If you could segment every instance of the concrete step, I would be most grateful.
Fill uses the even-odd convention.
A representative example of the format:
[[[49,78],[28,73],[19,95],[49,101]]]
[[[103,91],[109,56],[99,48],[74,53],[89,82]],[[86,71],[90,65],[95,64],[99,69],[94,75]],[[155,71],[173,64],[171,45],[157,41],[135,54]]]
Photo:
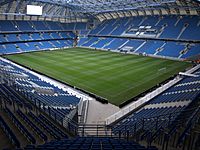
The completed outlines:
[[[19,130],[14,124],[7,114],[3,111],[0,111],[0,114],[4,120],[11,129],[19,141],[20,141],[21,147],[25,147],[26,145],[31,144],[27,139]]]
[[[43,127],[34,122],[34,121],[28,114],[27,116],[36,126],[42,130],[47,137],[48,139],[48,141],[54,140],[54,139],[47,131],[42,128]],[[34,112],[34,114],[35,114],[35,113]]]
[[[14,147],[9,139],[1,127],[0,129],[0,142],[1,140],[0,145],[0,149],[13,149]]]
[[[44,142],[32,129],[29,125],[27,125],[25,121],[17,114],[14,115],[18,118],[18,119],[25,127],[32,135],[35,139],[36,141],[37,146],[39,143],[39,145],[44,144]]]

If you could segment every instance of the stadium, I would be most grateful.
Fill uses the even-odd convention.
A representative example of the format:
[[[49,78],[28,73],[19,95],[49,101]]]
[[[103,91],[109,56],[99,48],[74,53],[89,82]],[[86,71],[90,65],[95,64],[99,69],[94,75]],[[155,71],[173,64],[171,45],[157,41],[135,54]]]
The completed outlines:
[[[33,150],[37,149],[44,150],[64,149],[75,150],[200,150],[200,13],[200,0],[195,0],[0,0],[0,150],[8,150],[12,149],[23,150]]]

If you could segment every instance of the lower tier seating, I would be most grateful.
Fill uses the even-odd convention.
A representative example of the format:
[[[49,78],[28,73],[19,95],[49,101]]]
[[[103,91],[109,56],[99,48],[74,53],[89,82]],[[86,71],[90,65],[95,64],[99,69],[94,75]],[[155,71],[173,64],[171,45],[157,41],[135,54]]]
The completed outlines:
[[[46,50],[58,48],[72,47],[73,45],[73,40],[69,40],[61,39],[59,40],[55,40],[43,41],[33,42],[35,41],[20,43],[12,43],[0,44],[0,48],[1,48],[0,54],[9,54],[16,53],[29,52],[33,51]]]
[[[36,142],[35,138],[32,136],[32,135],[25,127],[16,117],[8,108],[5,108],[5,111],[13,122],[17,127],[20,131],[21,132],[22,132],[27,139],[33,144],[37,143]]]
[[[76,137],[78,138],[70,139],[65,139],[58,141],[52,141],[43,145],[36,146],[32,145],[28,145],[25,149],[29,150],[38,149],[48,149],[46,150],[53,149],[61,149],[78,150],[76,149],[83,150],[99,150],[103,149],[110,150],[116,149],[114,150],[157,150],[157,148],[153,147],[146,148],[132,141],[121,140],[112,138],[108,138],[104,137],[100,138],[96,137]]]
[[[136,111],[130,114],[113,126],[113,130],[115,133],[119,133],[123,134],[127,132],[127,131],[132,132],[136,132],[136,130],[144,129],[145,130],[154,130],[160,127],[164,128],[170,124],[171,122],[175,121],[178,116],[192,103],[199,98],[200,92],[200,73],[198,69],[194,74],[199,76],[195,77],[185,77],[179,82],[156,97],[154,98],[143,107]]]
[[[168,57],[179,58],[184,58],[182,59],[193,57],[191,56],[199,55],[200,53],[199,48],[200,50],[200,45],[199,43],[193,44],[195,43],[180,42],[164,41],[144,40],[140,40],[124,38],[111,38],[91,37],[84,37],[79,39],[79,41],[78,46],[83,47],[95,48],[100,49],[104,49],[122,52],[132,52],[137,53],[148,54],[158,56]]]
[[[14,145],[18,148],[20,148],[20,143],[17,138],[13,132],[3,119],[0,115],[0,126],[6,134],[8,138],[9,138],[13,145]]]
[[[70,31],[60,32],[50,31],[52,32],[40,32],[20,33],[0,33],[0,45],[1,51],[0,49],[0,54],[6,54],[17,53],[34,51],[43,50],[47,50],[55,48],[73,47],[73,39],[75,38],[75,34],[74,33]]]
[[[44,81],[38,77],[10,63],[2,61],[0,61],[0,66],[2,67],[1,72],[3,74],[8,74],[14,77],[15,79],[15,84],[9,86],[5,84],[0,84],[0,91],[4,96],[9,97],[10,97],[9,101],[18,103],[21,106],[25,106],[29,108],[31,108],[31,107],[28,103],[21,99],[20,98],[18,93],[20,93],[26,97],[32,102],[45,111],[54,118],[56,117],[56,120],[62,124],[64,119],[65,118],[66,118],[69,113],[76,108],[80,100],[80,98],[76,97],[76,96],[62,90],[57,87],[56,86]]]

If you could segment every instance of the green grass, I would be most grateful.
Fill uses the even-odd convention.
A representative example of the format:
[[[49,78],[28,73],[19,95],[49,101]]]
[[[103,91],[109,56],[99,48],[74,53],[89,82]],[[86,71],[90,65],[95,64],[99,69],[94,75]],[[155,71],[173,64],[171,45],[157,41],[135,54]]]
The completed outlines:
[[[137,95],[142,92],[165,80],[171,76],[183,70],[191,65],[190,63],[155,58],[132,55],[128,55],[110,52],[90,50],[91,49],[75,48],[62,50],[37,52],[12,55],[5,56],[9,59],[24,65],[54,78],[98,95],[105,98],[110,102],[116,105],[118,105]]]

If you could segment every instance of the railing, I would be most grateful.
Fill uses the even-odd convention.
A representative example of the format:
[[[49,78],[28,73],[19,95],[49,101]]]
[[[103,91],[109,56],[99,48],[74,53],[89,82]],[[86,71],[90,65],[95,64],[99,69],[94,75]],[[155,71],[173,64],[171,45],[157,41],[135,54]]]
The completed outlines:
[[[147,102],[161,93],[167,89],[181,80],[181,78],[178,78],[178,77],[173,80],[172,80],[166,84],[162,86],[156,90],[150,93],[136,101],[131,103],[131,104],[122,109],[118,112],[114,114],[107,118],[106,119],[106,125],[110,125],[111,124],[125,115],[126,115],[137,108],[143,104]]]
[[[157,130],[161,124],[167,126],[165,125],[169,125],[174,119],[173,115],[175,114],[167,113],[169,114],[165,114],[147,118],[141,118],[137,120],[133,124],[129,125],[123,124],[125,125],[121,124],[119,129],[116,125],[112,126],[108,126],[105,124],[79,124],[78,133],[79,136],[104,136],[113,137],[126,138],[133,137],[141,130],[149,130],[145,128],[149,123],[149,121],[155,121],[155,125],[154,123],[151,127],[155,130]]]
[[[18,91],[16,92],[20,93],[20,96],[23,100],[23,104],[21,105],[20,105],[22,108],[24,104],[25,107],[25,109],[30,109],[31,107],[28,108],[27,106],[28,102],[30,103],[37,108],[36,111],[42,112],[46,114],[48,116],[67,129],[68,129],[69,132],[75,135],[77,135],[78,129],[78,123],[76,122],[72,119],[65,116],[62,121],[58,120],[58,117],[56,113],[53,115],[52,116],[52,111],[50,107],[46,107],[48,106],[44,103],[43,103],[38,99],[26,91],[19,85],[15,84],[13,79],[9,78],[8,77],[10,76],[5,76],[8,78],[4,78],[4,81],[7,83],[9,83],[9,87],[14,91]],[[13,101],[12,96],[11,98],[10,95],[5,95],[3,96],[7,96],[9,100]],[[13,102],[13,107],[15,107],[15,103]],[[19,104],[17,104],[18,108],[19,106]],[[78,110],[76,109],[75,109],[76,111]],[[16,94],[15,92],[14,94]],[[75,111],[74,113],[76,113]]]
[[[87,120],[88,109],[89,105],[89,100],[84,100],[86,101],[82,101],[81,109],[79,110],[78,115],[78,122],[81,124],[85,124]],[[78,107],[80,108],[79,105]]]
[[[126,115],[137,108],[143,104],[147,102],[161,93],[175,84],[181,80],[183,79],[179,77],[176,77],[176,78],[167,83],[156,90],[150,93],[136,101],[121,109],[121,110],[107,118],[106,119],[106,125],[109,125],[113,123],[122,117]],[[195,71],[200,68],[200,65],[198,65],[196,66],[191,69],[185,72],[187,73],[191,73]]]
[[[185,138],[184,135],[189,133],[189,129],[191,128],[191,121],[192,121],[194,126],[195,122],[194,120],[196,120],[198,116],[196,115],[199,113],[200,109],[199,105],[198,107],[187,108],[181,112],[179,116],[174,120],[169,122],[167,126],[165,128],[161,127],[159,128],[155,131],[150,131],[151,133],[150,137],[147,140],[147,142],[150,146],[151,144],[151,143],[160,137],[164,138],[163,139],[161,142],[162,147],[164,147],[161,149],[165,149],[167,150],[169,145],[168,146],[168,142],[172,139],[173,135],[175,137],[178,135],[179,137],[177,142],[176,141],[173,137],[172,147],[173,146],[177,147],[179,141],[182,141],[179,139]],[[184,129],[182,133],[184,133],[185,134],[177,134],[177,132],[180,127],[184,127]],[[184,147],[186,143],[181,143],[183,144],[182,146]],[[182,126],[185,125],[187,126]],[[176,142],[177,144],[175,145]],[[188,144],[190,144],[189,142]]]
[[[111,128],[106,126],[105,124],[81,124],[79,125],[78,134],[80,136],[112,136]]]
[[[177,146],[181,144],[185,139],[187,135],[187,133],[188,135],[191,129],[192,129],[196,122],[196,120],[198,120],[200,116],[199,114],[200,112],[200,107],[198,107],[193,113],[190,117],[188,121],[186,123],[186,128],[185,129],[180,136],[177,143]]]
[[[114,114],[106,119],[106,124],[104,125],[80,125],[78,130],[77,128],[77,123],[73,123],[74,127],[75,127],[75,131],[81,132],[84,135],[89,127],[96,130],[93,130],[100,135],[100,130],[102,135],[102,133],[107,134],[111,132],[112,135],[112,130],[107,126],[109,125],[125,115],[126,115],[132,111],[148,101],[158,95],[162,92],[176,83],[182,79],[180,78],[175,78],[175,79],[169,82],[151,93],[148,94],[144,97],[124,108],[118,112]],[[36,99],[32,99],[32,103],[34,103],[34,105],[40,108],[41,110],[41,102]],[[7,79],[9,84],[10,82],[12,85],[12,81],[14,80],[14,78],[12,79],[11,75],[9,79],[9,75],[6,71],[5,73],[6,81]],[[195,66],[197,67],[192,68],[192,69],[187,71],[186,73],[191,73],[200,68],[200,65]],[[23,94],[28,98],[30,98],[27,93],[24,92]],[[34,102],[35,100],[35,103]]]

